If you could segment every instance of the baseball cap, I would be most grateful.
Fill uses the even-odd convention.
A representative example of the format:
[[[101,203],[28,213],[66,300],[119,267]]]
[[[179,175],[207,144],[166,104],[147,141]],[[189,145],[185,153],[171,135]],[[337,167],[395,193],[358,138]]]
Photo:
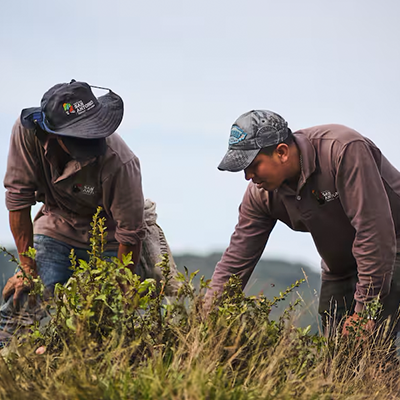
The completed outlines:
[[[279,115],[271,111],[265,110],[252,110],[242,115],[236,120],[232,126],[229,141],[228,150],[217,169],[224,171],[237,172],[243,170],[249,166],[262,148],[276,145],[282,142],[288,137],[290,130],[286,121]]]

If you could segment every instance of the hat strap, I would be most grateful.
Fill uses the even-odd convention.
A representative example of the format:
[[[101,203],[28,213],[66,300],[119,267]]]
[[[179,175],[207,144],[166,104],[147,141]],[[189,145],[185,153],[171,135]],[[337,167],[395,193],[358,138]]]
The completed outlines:
[[[111,91],[111,89],[103,87],[92,85],[90,85],[90,87],[99,89]]]

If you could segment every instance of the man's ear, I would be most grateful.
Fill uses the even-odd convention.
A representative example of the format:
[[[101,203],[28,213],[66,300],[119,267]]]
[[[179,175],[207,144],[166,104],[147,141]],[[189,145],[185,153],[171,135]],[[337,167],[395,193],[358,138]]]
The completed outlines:
[[[289,146],[285,143],[281,143],[276,147],[275,151],[278,157],[281,161],[281,162],[285,162],[288,160],[289,156]]]

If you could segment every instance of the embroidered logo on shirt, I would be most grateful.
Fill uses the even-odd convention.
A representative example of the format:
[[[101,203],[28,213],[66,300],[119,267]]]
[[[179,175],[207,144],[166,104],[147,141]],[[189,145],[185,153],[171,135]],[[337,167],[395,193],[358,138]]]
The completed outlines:
[[[332,193],[328,190],[321,191],[313,190],[312,189],[312,193],[318,202],[321,205],[339,198],[339,194],[337,191],[333,193]]]
[[[82,192],[82,194],[87,195],[94,195],[95,193],[95,188],[94,186],[78,184],[74,184],[73,187],[73,192],[76,193]]]
[[[74,184],[73,187],[73,192],[76,193],[80,192],[82,189],[82,184]]]
[[[236,144],[242,141],[246,138],[247,134],[240,128],[236,125],[233,125],[231,131],[231,133],[229,139],[229,145]]]
[[[94,195],[95,193],[95,187],[93,186],[85,185],[83,188],[82,193],[86,195]]]

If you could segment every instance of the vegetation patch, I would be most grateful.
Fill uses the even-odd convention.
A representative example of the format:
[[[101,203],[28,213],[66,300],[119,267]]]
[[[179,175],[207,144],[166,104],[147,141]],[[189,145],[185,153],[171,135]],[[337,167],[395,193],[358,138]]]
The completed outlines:
[[[16,337],[0,358],[0,398],[10,399],[267,399],[400,399],[399,368],[390,343],[383,340],[377,341],[355,326],[347,339],[338,335],[328,340],[319,335],[311,333],[309,328],[298,328],[292,322],[293,311],[300,306],[298,300],[288,306],[278,319],[271,319],[271,312],[278,303],[287,298],[302,282],[298,281],[274,298],[268,299],[264,296],[246,296],[242,291],[239,279],[233,276],[227,284],[219,302],[207,313],[204,306],[204,294],[209,282],[201,278],[199,288],[192,283],[198,271],[179,273],[180,288],[175,298],[166,297],[165,288],[170,278],[168,256],[163,256],[160,263],[164,279],[160,283],[153,280],[141,281],[129,268],[132,258],[105,260],[102,255],[106,239],[104,220],[97,213],[93,219],[90,260],[88,264],[71,254],[71,267],[75,271],[66,285],[57,285],[53,301],[46,303],[47,311],[52,317],[46,326],[35,326],[17,341]]]

